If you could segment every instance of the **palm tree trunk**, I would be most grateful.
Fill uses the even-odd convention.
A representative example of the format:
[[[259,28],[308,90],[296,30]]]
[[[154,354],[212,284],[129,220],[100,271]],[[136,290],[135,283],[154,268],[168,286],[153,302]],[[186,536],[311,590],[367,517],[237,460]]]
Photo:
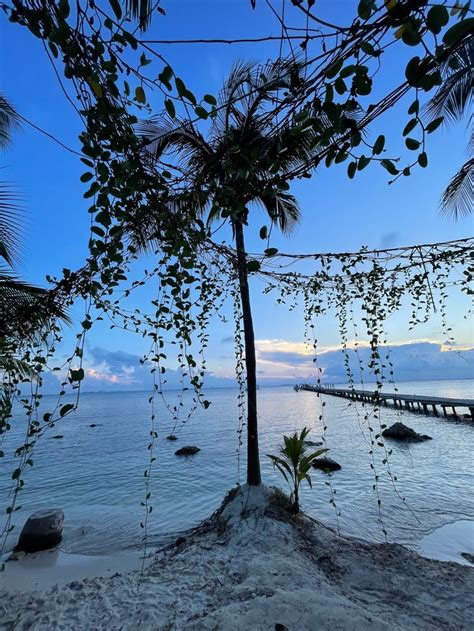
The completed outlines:
[[[294,478],[295,482],[294,487],[294,494],[293,513],[298,515],[299,511],[299,493],[298,474],[297,467],[295,467],[294,470]]]
[[[244,331],[245,360],[247,380],[247,483],[252,486],[261,484],[258,438],[257,409],[256,355],[255,350],[255,339],[252,316],[248,281],[247,260],[244,241],[243,226],[239,220],[235,220],[234,225],[238,267],[239,283]]]

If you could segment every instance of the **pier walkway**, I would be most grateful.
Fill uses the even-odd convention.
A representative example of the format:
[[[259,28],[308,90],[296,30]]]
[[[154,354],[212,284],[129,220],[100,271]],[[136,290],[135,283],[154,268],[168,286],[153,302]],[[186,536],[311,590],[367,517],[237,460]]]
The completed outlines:
[[[459,408],[468,409],[472,420],[474,420],[474,399],[459,399],[442,397],[418,395],[407,395],[396,392],[388,392],[378,393],[374,391],[344,388],[340,388],[333,385],[319,385],[303,384],[294,387],[297,390],[303,390],[355,400],[374,404],[378,401],[385,406],[390,404],[397,408],[405,408],[414,412],[422,412],[426,414],[432,413],[438,416],[441,409],[445,417],[449,416],[447,410],[452,410],[452,414],[456,417],[459,416],[457,412]]]

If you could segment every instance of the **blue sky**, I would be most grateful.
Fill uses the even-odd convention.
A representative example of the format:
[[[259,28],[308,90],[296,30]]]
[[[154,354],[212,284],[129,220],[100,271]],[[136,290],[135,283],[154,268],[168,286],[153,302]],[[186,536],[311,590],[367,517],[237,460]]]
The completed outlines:
[[[386,173],[376,166],[370,166],[351,181],[346,177],[346,165],[320,169],[312,179],[296,183],[292,190],[299,198],[303,219],[290,238],[275,235],[271,244],[285,252],[356,251],[364,245],[374,248],[449,240],[472,234],[472,220],[465,219],[453,224],[438,213],[440,195],[450,177],[465,159],[466,124],[439,130],[429,140],[429,168],[415,170],[412,176],[389,186]],[[22,196],[25,209],[24,250],[20,273],[30,281],[45,285],[45,275],[60,274],[62,267],[75,268],[81,265],[87,253],[89,219],[79,177],[83,170],[78,158],[26,125],[15,136],[10,150],[1,157],[3,178],[15,183]],[[2,49],[0,88],[11,100],[21,114],[74,149],[78,148],[79,120],[64,96],[40,43],[24,29],[8,23],[2,16],[0,26]],[[148,39],[247,37],[279,34],[278,24],[263,0],[257,1],[257,11],[252,11],[249,0],[169,0],[162,3],[167,17],[157,17],[147,34]],[[278,43],[206,46],[155,46],[196,94],[217,93],[234,60],[239,56],[261,62],[278,53]],[[262,349],[277,353],[288,344],[287,349],[299,349],[303,339],[303,323],[300,314],[289,315],[285,309],[275,307],[271,299],[262,295],[259,286],[253,283],[253,294],[256,335]],[[232,345],[222,341],[232,335],[232,328],[215,321],[211,326],[209,369],[220,376],[232,374]],[[139,355],[146,349],[136,336],[109,331],[105,326],[91,333],[88,348]],[[390,112],[371,129],[372,138],[385,132],[392,154],[406,157],[401,136],[410,98]],[[390,340],[398,344],[422,339],[443,342],[441,323],[436,319],[423,328],[409,334],[407,313],[402,313],[389,323]],[[395,86],[402,74],[403,61],[417,50],[388,52],[377,91]],[[318,9],[325,18],[349,22],[356,4],[350,0],[319,0]],[[456,342],[468,347],[472,341],[472,330],[463,318],[467,305],[453,295],[452,305]],[[319,324],[318,337],[323,347],[332,348],[339,342],[333,319],[327,318]],[[256,214],[251,223],[247,247],[254,251],[262,248],[256,235],[265,218]],[[67,353],[72,346],[76,328],[66,331],[61,353]],[[107,365],[91,352],[88,360],[92,371]],[[264,365],[268,375],[281,374],[277,361]],[[82,306],[77,304],[72,314],[80,318]],[[157,96],[155,103],[158,111],[163,106]]]

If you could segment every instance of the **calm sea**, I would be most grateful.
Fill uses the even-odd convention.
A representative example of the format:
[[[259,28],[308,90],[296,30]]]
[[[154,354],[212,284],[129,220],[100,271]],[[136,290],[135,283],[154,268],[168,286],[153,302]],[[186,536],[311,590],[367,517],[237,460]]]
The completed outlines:
[[[383,448],[376,446],[372,461],[369,424],[377,429],[378,419],[364,420],[364,414],[373,412],[372,406],[351,405],[345,400],[327,396],[321,399],[311,392],[296,392],[290,387],[261,388],[258,393],[263,477],[267,484],[285,485],[264,454],[275,453],[284,435],[306,426],[311,428],[311,438],[316,441],[325,433],[329,456],[341,464],[343,469],[330,476],[315,470],[313,474],[313,491],[305,486],[302,496],[303,510],[324,522],[339,527],[341,532],[371,541],[384,541],[383,526],[389,539],[417,549],[424,537],[442,526],[461,520],[474,520],[474,502],[472,470],[474,449],[474,423],[467,420],[449,420],[386,408],[381,409],[381,422],[387,424],[400,420],[417,431],[432,436],[433,441],[407,445],[391,443],[390,470],[397,480],[394,486],[389,476]],[[78,411],[60,422],[38,443],[20,500],[22,508],[15,516],[19,528],[30,513],[40,508],[63,507],[66,516],[63,549],[70,552],[96,554],[128,549],[141,544],[143,533],[139,523],[143,520],[144,473],[149,457],[150,406],[147,393],[82,394]],[[239,470],[237,391],[230,390],[208,390],[207,395],[212,403],[208,410],[198,409],[185,423],[179,422],[175,430],[178,440],[170,443],[165,437],[172,431],[172,421],[163,404],[157,404],[155,457],[150,484],[152,512],[149,518],[149,539],[158,545],[177,532],[198,524],[218,507],[225,493],[238,481],[245,482],[245,447],[241,449]],[[400,393],[472,398],[474,381],[466,381],[410,382],[398,384]],[[0,515],[3,520],[13,464],[7,457],[0,462]],[[7,453],[23,441],[24,425],[18,417],[3,446]],[[180,458],[173,453],[183,445],[196,445],[202,450],[194,457]],[[370,465],[376,465],[378,495],[374,488],[374,471]],[[48,410],[54,399],[45,396],[44,407]],[[15,545],[18,529],[10,540],[10,548]],[[186,416],[186,403],[182,409],[182,421]],[[168,393],[171,404],[175,395]]]

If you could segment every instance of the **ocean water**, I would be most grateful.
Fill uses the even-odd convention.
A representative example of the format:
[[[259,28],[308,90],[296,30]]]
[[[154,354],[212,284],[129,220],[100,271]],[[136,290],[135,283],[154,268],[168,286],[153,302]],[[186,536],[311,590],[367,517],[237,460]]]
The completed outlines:
[[[399,420],[434,439],[428,442],[409,444],[385,443],[393,450],[386,464],[384,448],[375,446],[372,460],[369,425],[377,430],[379,419],[373,418],[373,406],[351,405],[345,399],[293,391],[292,386],[260,389],[258,393],[263,482],[285,487],[285,483],[265,454],[276,453],[283,435],[309,426],[313,441],[325,437],[328,455],[342,465],[342,469],[329,476],[319,471],[312,472],[313,488],[303,487],[301,503],[307,513],[349,535],[373,541],[388,539],[422,551],[424,540],[434,532],[456,522],[474,522],[474,500],[472,470],[474,449],[474,423],[468,420],[437,417],[382,407],[379,421],[388,425]],[[149,458],[150,405],[148,392],[82,394],[78,411],[58,422],[38,443],[20,497],[21,510],[14,514],[17,527],[9,538],[9,549],[14,546],[21,527],[30,512],[42,508],[61,507],[65,513],[65,530],[62,549],[72,553],[107,554],[143,545],[143,518],[144,474]],[[162,402],[156,404],[155,460],[150,480],[152,512],[148,521],[149,544],[157,546],[210,515],[220,504],[225,493],[238,482],[245,482],[245,443],[238,454],[238,423],[237,390],[207,390],[210,408],[197,410],[186,422],[186,401],[176,429],[177,441],[165,440],[172,430],[172,419]],[[474,398],[474,380],[456,381],[398,383],[400,393]],[[24,440],[24,421],[20,415],[3,443],[7,457],[0,461],[0,521],[5,514],[14,463],[8,454]],[[197,445],[202,451],[189,458],[176,457],[175,450],[184,445]],[[50,410],[55,398],[44,397],[43,407]],[[168,393],[171,404],[176,394]],[[379,478],[374,491],[375,473]]]

